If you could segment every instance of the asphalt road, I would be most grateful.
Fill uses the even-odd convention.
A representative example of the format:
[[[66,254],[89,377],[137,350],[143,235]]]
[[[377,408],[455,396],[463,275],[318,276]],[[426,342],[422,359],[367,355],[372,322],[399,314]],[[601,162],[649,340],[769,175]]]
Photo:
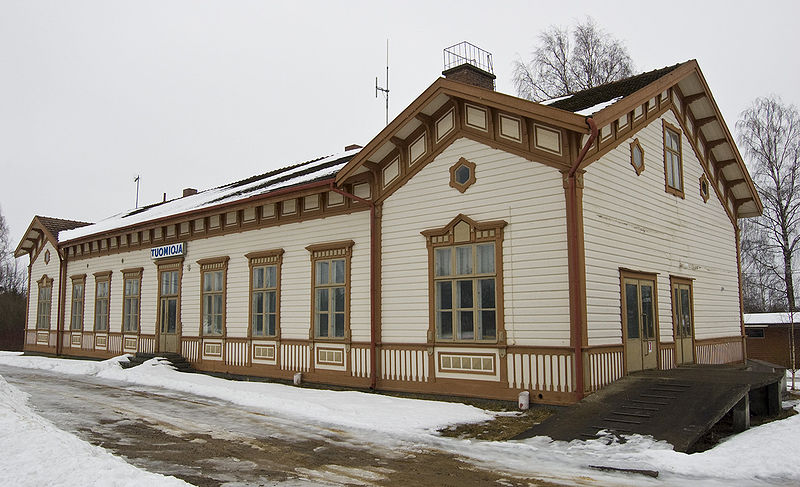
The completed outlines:
[[[499,485],[505,486],[558,485],[540,479],[473,465],[466,459],[438,449],[434,446],[383,438],[366,438],[363,432],[352,432],[303,423],[293,419],[251,410],[226,402],[169,390],[148,388],[85,376],[73,376],[0,365],[0,373],[7,381],[30,395],[29,405],[38,413],[60,427],[95,445],[100,445],[133,464],[148,471],[172,475],[199,486],[297,485],[474,486]]]

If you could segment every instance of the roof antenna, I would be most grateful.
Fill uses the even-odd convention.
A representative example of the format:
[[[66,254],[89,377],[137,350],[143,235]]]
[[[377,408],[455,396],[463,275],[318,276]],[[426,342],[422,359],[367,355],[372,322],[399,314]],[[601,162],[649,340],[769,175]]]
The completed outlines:
[[[379,92],[383,92],[385,99],[385,122],[388,126],[389,106],[389,41],[387,38],[386,45],[386,72],[385,87],[379,87],[378,82],[378,77],[376,77],[375,84],[375,90],[376,98],[378,98]]]
[[[135,209],[138,209],[139,186],[140,182],[140,175],[137,175],[135,179],[134,178],[134,182],[136,182],[136,192]]]

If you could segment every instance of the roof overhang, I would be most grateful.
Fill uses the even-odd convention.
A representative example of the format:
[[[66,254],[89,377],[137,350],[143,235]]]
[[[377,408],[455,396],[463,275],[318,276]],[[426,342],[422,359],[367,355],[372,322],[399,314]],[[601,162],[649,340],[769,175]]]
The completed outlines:
[[[42,222],[38,216],[35,216],[27,229],[23,235],[23,237],[14,252],[14,257],[17,258],[36,251],[37,244],[43,239],[50,242],[57,250],[58,246],[57,239]]]
[[[409,124],[419,123],[417,119],[429,116],[444,103],[442,99],[455,98],[488,106],[511,114],[529,117],[563,128],[580,133],[588,133],[585,117],[574,113],[494,91],[439,77],[417,98],[379,133],[346,165],[336,175],[336,185],[340,184],[358,171],[360,167],[370,162],[377,163],[388,145],[394,147],[393,139],[402,131],[408,131]]]
[[[722,173],[735,199],[735,212],[738,218],[759,216],[763,210],[763,206],[741,155],[696,60],[690,60],[662,77],[611,105],[600,110],[591,116],[598,128],[611,123],[666,90],[676,86],[682,97],[684,109],[690,111],[695,122],[695,130],[703,135],[706,149],[719,164],[718,171]],[[597,158],[587,158],[585,166],[592,162]]]

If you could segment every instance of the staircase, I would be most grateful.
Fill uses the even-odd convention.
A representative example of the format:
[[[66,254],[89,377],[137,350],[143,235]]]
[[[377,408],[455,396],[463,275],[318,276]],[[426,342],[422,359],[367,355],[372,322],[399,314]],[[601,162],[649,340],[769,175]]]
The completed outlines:
[[[655,370],[640,372],[627,376],[596,392],[514,438],[521,439],[537,436],[548,436],[553,439],[569,441],[577,439],[585,440],[599,437],[598,432],[603,431],[615,435],[628,435],[636,433],[667,441],[673,445],[676,451],[691,452],[704,436],[730,412],[733,432],[742,431],[750,426],[750,415],[769,417],[780,414],[780,383],[784,376],[782,371],[766,370],[749,365],[714,366],[710,365],[686,366],[666,371]]]
[[[123,368],[131,368],[140,365],[146,361],[156,357],[164,358],[174,367],[181,372],[194,372],[194,370],[189,362],[184,357],[179,354],[171,352],[153,353],[148,353],[138,352],[132,357],[130,357],[128,363],[121,363]]]

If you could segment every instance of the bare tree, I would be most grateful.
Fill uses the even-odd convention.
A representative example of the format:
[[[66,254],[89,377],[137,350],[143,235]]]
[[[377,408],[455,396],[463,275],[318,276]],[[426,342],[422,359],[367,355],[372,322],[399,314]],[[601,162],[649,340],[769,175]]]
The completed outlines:
[[[518,60],[514,62],[514,82],[519,96],[536,101],[540,101],[566,95],[630,76],[633,71],[633,64],[624,44],[598,27],[592,18],[588,17],[571,30],[555,26],[551,26],[539,35],[539,44],[532,53],[532,59],[528,62]]]
[[[800,142],[800,114],[794,105],[785,105],[778,96],[757,98],[749,109],[745,109],[736,125],[739,142],[747,157],[753,179],[764,206],[763,216],[753,219],[754,230],[763,234],[757,239],[762,242],[756,256],[756,264],[777,278],[790,316],[790,365],[794,375],[796,368],[794,334],[794,316],[797,311],[793,275],[794,261],[800,238]]]
[[[21,350],[23,340],[26,297],[26,274],[24,268],[13,255],[13,249],[9,231],[4,217],[0,211],[0,349],[11,349]]]

